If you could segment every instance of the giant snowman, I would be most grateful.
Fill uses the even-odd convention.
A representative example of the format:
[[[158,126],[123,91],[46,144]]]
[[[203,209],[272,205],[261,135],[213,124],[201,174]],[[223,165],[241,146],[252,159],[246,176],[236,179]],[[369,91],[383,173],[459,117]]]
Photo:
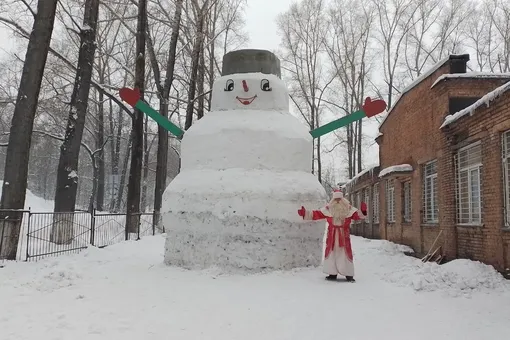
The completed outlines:
[[[307,127],[289,113],[289,96],[286,86],[280,78],[280,62],[273,53],[262,50],[240,50],[226,54],[223,59],[222,76],[213,83],[211,111],[193,125],[185,134],[181,144],[181,172],[168,186],[164,194],[162,212],[164,225],[167,235],[165,247],[165,264],[191,269],[219,268],[223,271],[244,271],[285,270],[293,268],[320,265],[322,258],[324,223],[303,222],[296,212],[302,206],[321,207],[327,198],[325,191],[311,171],[313,142]]]

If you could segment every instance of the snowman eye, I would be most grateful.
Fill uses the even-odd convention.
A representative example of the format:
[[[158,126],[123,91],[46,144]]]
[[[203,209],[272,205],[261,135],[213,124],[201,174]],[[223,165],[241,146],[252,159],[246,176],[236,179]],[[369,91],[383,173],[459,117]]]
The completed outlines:
[[[272,88],[270,87],[269,80],[266,79],[262,79],[261,82],[261,87],[262,91],[272,91]]]
[[[224,91],[233,91],[234,89],[234,81],[232,79],[228,79],[226,83],[226,85]]]

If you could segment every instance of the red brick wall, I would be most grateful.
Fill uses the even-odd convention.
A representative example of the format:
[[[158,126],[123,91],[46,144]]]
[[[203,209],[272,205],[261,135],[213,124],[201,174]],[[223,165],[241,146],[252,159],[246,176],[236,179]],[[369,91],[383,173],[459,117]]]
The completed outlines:
[[[461,257],[482,261],[493,265],[501,271],[510,266],[510,231],[501,229],[504,224],[503,205],[503,181],[501,163],[501,132],[510,129],[510,91],[488,107],[481,107],[474,116],[463,118],[446,129],[439,129],[449,111],[449,97],[481,97],[508,80],[500,79],[484,79],[454,78],[445,80],[430,88],[439,75],[449,72],[449,62],[415,87],[401,98],[379,130],[384,134],[378,141],[380,145],[380,170],[393,165],[408,163],[413,166],[414,171],[410,175],[390,176],[395,179],[396,223],[386,224],[385,187],[385,179],[372,178],[358,181],[350,191],[355,191],[362,187],[380,180],[380,220],[379,227],[380,237],[399,243],[408,245],[421,254],[427,253],[436,239],[436,247],[441,246],[440,252],[449,259]],[[456,225],[455,178],[454,156],[457,149],[473,140],[482,140],[483,166],[482,174],[483,202],[483,227],[461,227]],[[423,225],[421,221],[423,212],[422,183],[422,164],[437,158],[438,177],[439,221],[438,225]],[[412,223],[403,223],[401,182],[411,179],[412,185]],[[364,237],[369,233],[366,226],[357,228],[357,233]]]
[[[489,107],[483,106],[477,109],[472,116],[464,116],[444,129],[445,141],[453,151],[452,156],[457,149],[480,140],[482,144],[482,220],[483,226],[477,227],[456,226],[457,240],[456,256],[481,261],[493,265],[500,270],[510,267],[510,258],[508,250],[510,239],[510,231],[504,229],[504,184],[501,154],[502,147],[501,140],[502,133],[510,129],[510,90],[491,103]],[[454,181],[454,170],[451,169],[452,176]],[[453,219],[454,225],[457,220]]]

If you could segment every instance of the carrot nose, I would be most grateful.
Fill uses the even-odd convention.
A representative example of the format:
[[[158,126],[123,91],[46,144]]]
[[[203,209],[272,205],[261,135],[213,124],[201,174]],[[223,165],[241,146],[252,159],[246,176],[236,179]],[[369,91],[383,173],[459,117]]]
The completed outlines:
[[[245,92],[248,92],[249,90],[247,83],[244,79],[242,82],[243,86]]]

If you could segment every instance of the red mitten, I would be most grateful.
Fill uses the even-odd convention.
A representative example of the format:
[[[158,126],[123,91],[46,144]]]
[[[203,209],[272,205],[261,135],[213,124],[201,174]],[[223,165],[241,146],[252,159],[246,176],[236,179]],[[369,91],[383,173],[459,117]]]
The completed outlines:
[[[367,204],[365,202],[361,202],[361,206],[360,209],[364,216],[365,215],[366,217],[367,213]]]
[[[300,210],[298,210],[298,215],[304,218],[305,214],[306,211],[304,207],[302,206]]]

